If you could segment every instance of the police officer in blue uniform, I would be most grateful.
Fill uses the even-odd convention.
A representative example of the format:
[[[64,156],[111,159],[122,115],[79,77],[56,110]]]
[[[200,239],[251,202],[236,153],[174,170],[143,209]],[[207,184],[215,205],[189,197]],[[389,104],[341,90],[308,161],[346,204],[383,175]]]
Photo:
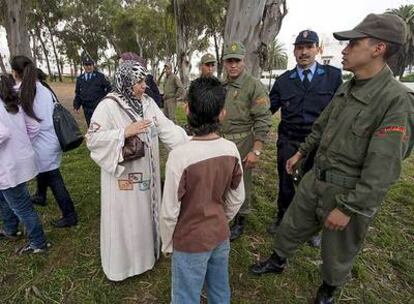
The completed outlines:
[[[275,232],[291,202],[295,193],[293,177],[286,172],[286,161],[297,152],[299,146],[311,131],[312,125],[331,100],[335,92],[342,82],[340,69],[327,65],[322,65],[315,61],[315,57],[320,51],[319,38],[316,32],[309,30],[299,32],[294,44],[294,53],[297,64],[295,68],[282,74],[275,82],[270,93],[271,109],[273,114],[281,108],[281,121],[278,128],[277,153],[277,163],[279,178],[279,192],[277,201],[278,211],[276,218],[268,230],[271,234]],[[305,171],[310,169],[314,163],[312,154],[303,165],[302,169]],[[320,242],[319,237],[315,237],[310,240],[312,246],[319,247]]]
[[[95,68],[95,64],[93,60],[88,56],[83,59],[83,64],[85,72],[78,76],[76,81],[75,98],[73,102],[73,107],[75,112],[79,113],[81,107],[83,108],[84,114],[88,127],[93,113],[100,100],[111,90],[111,86],[109,82],[102,73],[98,72]]]

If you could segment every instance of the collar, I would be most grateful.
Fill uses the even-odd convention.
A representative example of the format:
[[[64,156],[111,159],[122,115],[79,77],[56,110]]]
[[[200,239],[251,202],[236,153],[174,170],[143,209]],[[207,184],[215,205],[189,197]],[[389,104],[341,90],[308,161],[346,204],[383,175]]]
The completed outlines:
[[[248,74],[244,69],[241,74],[235,79],[231,79],[227,78],[225,82],[225,85],[230,85],[237,88],[241,88],[243,84],[245,79],[248,77]]]
[[[312,65],[311,69],[314,68],[312,72],[313,77],[315,75],[316,75],[320,76],[325,74],[326,72],[324,66],[315,61],[316,62]],[[289,71],[289,79],[301,78],[300,77],[301,74],[298,73],[298,68],[300,67],[295,67],[295,68]],[[302,72],[303,74],[303,70],[302,68]]]
[[[380,72],[373,77],[364,85],[357,89],[352,90],[352,79],[343,84],[337,91],[335,95],[345,95],[349,94],[359,101],[365,104],[369,104],[373,96],[375,96],[379,91],[383,89],[386,84],[393,78],[392,73],[388,65],[385,65]]]
[[[317,67],[317,63],[316,61],[307,69],[311,71],[311,75],[312,77],[316,74],[315,73]],[[303,73],[304,69],[300,67],[297,64],[296,69],[301,79],[303,77]]]

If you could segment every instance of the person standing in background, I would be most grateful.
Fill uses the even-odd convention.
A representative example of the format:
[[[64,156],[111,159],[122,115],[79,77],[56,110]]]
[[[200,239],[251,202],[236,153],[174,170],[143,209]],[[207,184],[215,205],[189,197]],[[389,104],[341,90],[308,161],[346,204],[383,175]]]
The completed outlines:
[[[105,95],[111,91],[111,86],[109,82],[104,75],[95,69],[95,63],[91,57],[87,56],[83,59],[84,72],[77,78],[76,82],[75,97],[73,103],[74,112],[79,113],[82,106],[87,126],[89,127],[91,117],[96,107],[100,101]]]
[[[164,100],[164,115],[175,123],[176,123],[176,111],[177,101],[183,98],[184,92],[184,88],[182,83],[178,76],[174,74],[171,63],[167,63],[164,67],[166,75],[166,78],[164,84],[163,98]]]

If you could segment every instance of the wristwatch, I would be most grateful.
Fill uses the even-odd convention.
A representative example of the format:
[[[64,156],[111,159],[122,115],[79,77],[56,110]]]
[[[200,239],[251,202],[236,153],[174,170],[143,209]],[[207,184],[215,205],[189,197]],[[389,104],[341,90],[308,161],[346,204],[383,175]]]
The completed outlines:
[[[260,156],[261,155],[261,151],[259,150],[255,150],[251,151],[257,156]]]

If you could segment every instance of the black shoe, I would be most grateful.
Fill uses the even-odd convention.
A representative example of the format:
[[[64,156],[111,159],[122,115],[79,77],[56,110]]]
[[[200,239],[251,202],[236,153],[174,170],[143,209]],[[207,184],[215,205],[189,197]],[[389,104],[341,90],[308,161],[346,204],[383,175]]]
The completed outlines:
[[[52,221],[52,226],[56,228],[64,228],[74,226],[76,226],[78,221],[76,217],[66,218],[63,217],[57,220]]]
[[[230,229],[230,241],[233,241],[240,237],[243,234],[244,230],[244,225],[245,217],[241,215],[237,215],[234,220],[234,222]]]
[[[323,283],[320,287],[319,287],[316,298],[314,303],[317,304],[334,304],[334,293],[337,287],[329,285],[324,282]]]
[[[321,238],[318,234],[313,236],[312,236],[310,240],[308,242],[309,246],[315,248],[320,248],[321,244]]]
[[[279,227],[282,220],[282,219],[283,218],[277,217],[275,221],[267,228],[267,232],[272,235],[275,234],[278,228]]]
[[[251,265],[249,269],[251,273],[255,274],[256,275],[261,275],[267,273],[279,273],[283,272],[286,266],[286,259],[284,259],[280,257],[275,253],[273,253],[268,259],[264,261],[260,261],[255,264]]]
[[[31,195],[31,200],[33,204],[41,206],[46,206],[47,204],[47,203],[46,199],[44,199],[37,195],[33,195],[32,197]]]

